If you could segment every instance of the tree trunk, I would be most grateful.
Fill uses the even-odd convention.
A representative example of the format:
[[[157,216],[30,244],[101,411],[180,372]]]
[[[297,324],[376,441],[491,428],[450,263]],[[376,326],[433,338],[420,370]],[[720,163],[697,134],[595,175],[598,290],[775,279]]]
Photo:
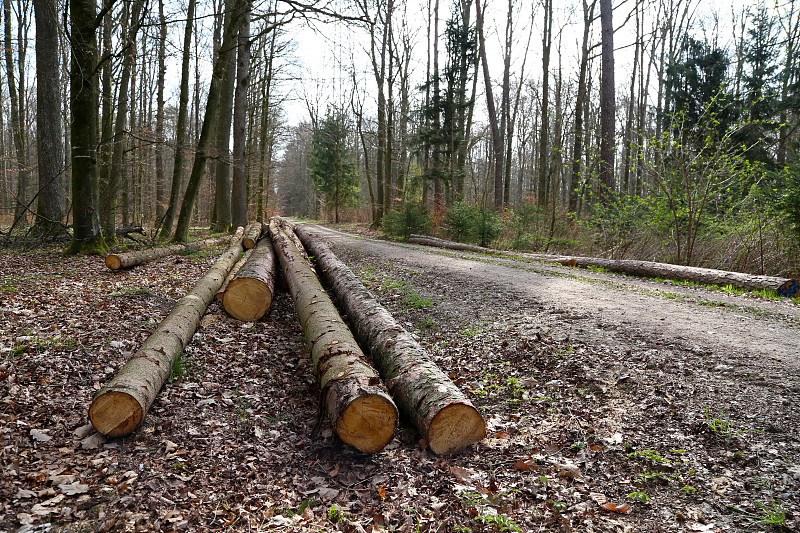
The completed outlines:
[[[236,85],[236,69],[238,48],[236,44],[241,22],[241,18],[234,24],[234,41],[230,43],[230,47],[223,49],[221,44],[217,61],[224,62],[225,67],[220,86],[219,104],[212,112],[219,115],[216,120],[216,129],[215,194],[214,223],[211,228],[215,231],[227,232],[231,227],[232,206],[231,155],[230,144],[234,96]],[[225,4],[225,29],[233,23],[234,11],[238,5],[250,4],[245,0],[227,0]],[[210,112],[208,107],[206,113]]]
[[[197,250],[226,243],[230,241],[231,237],[229,234],[225,236],[187,243],[182,243],[169,246],[139,250],[117,254],[108,254],[105,259],[105,263],[107,267],[113,270],[128,268],[142,264],[158,258],[174,255],[187,251]]]
[[[221,88],[224,79],[229,70],[229,56],[234,52],[239,19],[245,6],[245,0],[233,0],[234,5],[232,15],[225,28],[219,56],[213,67],[212,77],[208,91],[205,112],[195,154],[192,170],[181,207],[175,232],[172,242],[184,242],[188,239],[189,227],[206,167],[207,163],[209,146],[218,115],[216,111],[220,104]]]
[[[169,203],[160,230],[160,239],[166,240],[172,231],[173,224],[180,196],[181,190],[184,156],[184,151],[186,147],[189,92],[189,65],[191,54],[191,42],[196,0],[188,0],[187,18],[184,35],[181,78],[179,94],[179,104],[176,128],[176,138],[173,169]]]
[[[492,90],[492,86],[485,46],[484,30],[483,25],[483,16],[480,5],[480,0],[476,0],[476,13],[481,63],[482,63],[485,88],[487,103],[487,109],[490,125],[494,158],[494,191],[495,195],[494,202],[495,209],[499,211],[503,206],[504,166],[504,161],[503,144],[499,128]]]
[[[39,173],[38,205],[34,233],[43,238],[53,238],[65,235],[63,205],[64,201],[62,181],[63,169],[63,143],[61,119],[60,74],[57,9],[55,0],[42,0],[34,3],[37,33],[36,46],[37,92],[37,149]]]
[[[166,53],[167,26],[164,11],[164,0],[158,0],[160,31],[158,46],[157,102],[155,134],[157,145],[155,157],[155,175],[156,185],[155,189],[156,221],[162,221],[167,209],[166,203],[164,167],[165,140],[164,135],[164,96],[166,69],[165,61]]]
[[[613,32],[612,17],[612,0],[600,0],[600,13],[602,33],[602,46],[600,111],[601,115],[600,134],[600,165],[599,178],[600,198],[606,204],[614,190],[615,132],[616,106],[615,97]]]
[[[169,315],[164,319],[138,350],[115,375],[109,383],[96,394],[89,410],[89,420],[100,433],[114,437],[125,436],[138,427],[170,374],[175,358],[181,354],[191,339],[202,317],[242,250],[241,241],[241,227],[234,237],[234,242],[231,246],[198,282],[190,292],[176,303]]]
[[[458,388],[436,365],[422,347],[371,294],[351,271],[317,238],[303,226],[298,226],[295,231],[307,249],[314,257],[321,273],[333,290],[356,335],[363,346],[368,346],[373,360],[403,414],[413,422],[433,452],[439,454],[455,453],[486,436],[485,424],[480,414]]]
[[[24,84],[22,80],[18,89],[15,79],[15,72],[11,34],[11,11],[10,0],[3,0],[6,72],[11,106],[11,132],[15,151],[17,182],[15,209],[15,224],[27,215],[27,187],[29,176],[26,147],[24,132],[24,115],[22,107],[24,103]]]
[[[124,162],[125,155],[129,93],[136,55],[136,39],[140,24],[140,14],[145,0],[137,0],[133,5],[129,18],[123,22],[126,26],[123,46],[124,54],[114,127],[111,167],[105,189],[101,191],[102,208],[101,219],[103,234],[107,241],[115,243],[116,239],[117,198],[121,187],[125,197],[127,184],[126,178],[128,171]],[[127,213],[128,203],[127,198],[123,203],[122,209]],[[123,216],[123,226],[128,223],[127,216]],[[131,102],[131,109],[135,107],[135,102]],[[133,121],[129,126],[134,127]]]
[[[573,213],[577,211],[578,195],[583,148],[584,108],[587,104],[588,99],[587,84],[586,80],[587,76],[589,52],[588,39],[596,0],[592,0],[591,5],[587,4],[587,0],[583,0],[583,9],[584,27],[582,41],[581,58],[577,91],[574,124],[574,138],[569,196],[568,212]]]
[[[70,73],[71,107],[71,163],[72,183],[73,239],[65,254],[91,253],[99,255],[108,249],[101,232],[98,210],[97,135],[97,106],[96,83],[97,52],[96,31],[96,5],[94,0],[71,0],[70,5],[71,30],[69,35],[72,51]]]
[[[342,440],[363,452],[372,453],[380,451],[393,437],[398,416],[398,412],[376,372],[368,363],[366,358],[308,264],[280,227],[275,218],[270,221],[269,232],[289,286],[311,355],[312,367],[321,391],[322,412],[326,412],[334,429]]]
[[[234,107],[233,126],[233,166],[231,196],[231,219],[234,226],[247,224],[247,216],[248,198],[246,190],[247,172],[246,173],[247,121],[247,99],[250,80],[250,12],[252,5],[252,0],[247,0],[245,12],[242,17],[239,29]]]
[[[268,311],[274,295],[277,270],[277,262],[270,238],[265,238],[260,240],[247,261],[239,270],[235,277],[229,283],[223,297],[223,306],[226,312],[234,318],[246,322],[256,321],[263,317]]]
[[[549,166],[550,155],[548,149],[550,116],[549,107],[549,69],[552,41],[552,34],[553,12],[552,0],[544,0],[544,21],[542,37],[543,50],[542,63],[542,87],[541,110],[541,119],[539,141],[539,153],[537,203],[540,207],[546,205],[547,201]],[[555,203],[555,197],[551,200]]]

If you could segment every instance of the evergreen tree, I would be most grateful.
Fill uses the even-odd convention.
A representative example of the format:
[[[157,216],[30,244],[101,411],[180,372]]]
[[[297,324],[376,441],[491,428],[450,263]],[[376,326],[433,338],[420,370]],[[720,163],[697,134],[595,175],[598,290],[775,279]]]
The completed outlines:
[[[712,47],[707,43],[688,37],[684,41],[679,59],[668,66],[665,84],[666,102],[665,128],[672,128],[674,133],[698,149],[705,145],[705,135],[712,135],[712,139],[721,139],[731,126],[736,116],[732,96],[726,91],[728,58],[723,50]]]
[[[773,18],[764,5],[760,5],[752,16],[752,21],[747,31],[748,39],[744,44],[745,71],[743,77],[743,86],[745,90],[743,105],[746,117],[750,120],[737,140],[747,147],[747,156],[749,160],[764,164],[767,169],[775,168],[775,159],[772,147],[775,143],[775,135],[778,125],[775,120],[778,112],[778,57],[780,52],[777,42],[777,36],[773,29]]]
[[[340,208],[353,205],[358,197],[359,185],[359,177],[349,148],[347,144],[349,130],[345,115],[341,111],[329,109],[323,121],[317,124],[313,132],[311,152],[309,158],[309,171],[317,191],[323,198],[327,209],[333,209],[335,222],[339,223],[339,212]]]

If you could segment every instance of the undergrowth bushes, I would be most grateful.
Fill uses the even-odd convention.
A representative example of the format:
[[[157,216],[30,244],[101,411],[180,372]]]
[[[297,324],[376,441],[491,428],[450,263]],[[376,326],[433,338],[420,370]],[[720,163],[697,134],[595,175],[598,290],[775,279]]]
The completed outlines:
[[[562,209],[553,210],[552,205],[539,207],[532,198],[499,213],[469,202],[458,202],[444,212],[441,227],[430,227],[430,212],[419,203],[408,203],[384,217],[384,232],[404,238],[413,233],[431,232],[453,240],[498,248],[557,254],[596,256],[620,259],[639,259],[761,274],[794,277],[800,272],[800,171],[774,190],[755,185],[732,207],[723,209],[711,201],[695,218],[697,225],[693,239],[689,242],[679,216],[664,206],[663,199],[654,194],[644,197],[617,197],[605,207],[598,204],[589,204],[583,217],[578,218]],[[679,251],[676,243],[688,243],[692,246],[688,261],[685,247]]]

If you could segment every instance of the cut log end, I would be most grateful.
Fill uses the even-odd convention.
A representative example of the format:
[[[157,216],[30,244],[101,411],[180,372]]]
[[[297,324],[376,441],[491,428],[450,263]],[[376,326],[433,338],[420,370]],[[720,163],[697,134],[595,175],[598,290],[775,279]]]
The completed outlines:
[[[264,316],[269,309],[273,295],[268,286],[260,281],[250,278],[236,278],[231,281],[223,295],[223,306],[230,315],[238,320],[249,322],[255,321]]]
[[[336,424],[336,431],[342,441],[366,453],[375,453],[383,449],[393,439],[398,417],[398,413],[394,404],[386,396],[374,394],[362,396],[350,403],[341,414]]]
[[[119,256],[115,254],[108,254],[105,259],[105,263],[108,268],[112,270],[116,270],[120,269],[121,265],[121,260]]]
[[[444,455],[458,452],[475,442],[482,440],[486,434],[485,423],[478,411],[471,405],[459,403],[453,403],[441,410],[434,418],[429,427],[428,434],[428,444],[433,452],[439,455]]]
[[[112,437],[124,436],[131,432],[141,423],[143,416],[143,408],[134,397],[126,393],[112,390],[98,396],[93,402],[89,410],[89,418],[92,424],[100,433]]]

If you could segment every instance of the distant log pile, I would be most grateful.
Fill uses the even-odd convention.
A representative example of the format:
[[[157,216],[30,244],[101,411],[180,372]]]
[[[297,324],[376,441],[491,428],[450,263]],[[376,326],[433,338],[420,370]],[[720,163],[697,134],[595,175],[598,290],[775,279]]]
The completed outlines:
[[[739,273],[707,268],[685,266],[637,260],[619,260],[589,257],[510,252],[458,243],[427,236],[412,235],[408,242],[442,248],[496,255],[516,256],[533,260],[570,266],[603,268],[611,272],[623,273],[637,276],[687,281],[711,285],[730,286],[745,290],[773,289],[781,296],[790,297],[800,296],[800,288],[797,281],[786,278]]]

